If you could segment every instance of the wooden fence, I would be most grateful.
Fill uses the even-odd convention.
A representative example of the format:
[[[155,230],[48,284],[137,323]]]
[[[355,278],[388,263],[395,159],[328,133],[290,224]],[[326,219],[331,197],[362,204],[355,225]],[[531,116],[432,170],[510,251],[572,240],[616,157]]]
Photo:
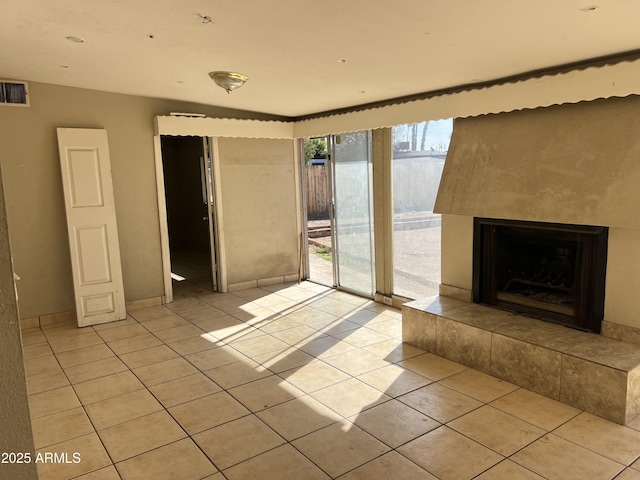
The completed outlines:
[[[309,218],[329,218],[330,198],[328,188],[327,167],[323,165],[312,165],[306,167],[306,186],[307,214]]]

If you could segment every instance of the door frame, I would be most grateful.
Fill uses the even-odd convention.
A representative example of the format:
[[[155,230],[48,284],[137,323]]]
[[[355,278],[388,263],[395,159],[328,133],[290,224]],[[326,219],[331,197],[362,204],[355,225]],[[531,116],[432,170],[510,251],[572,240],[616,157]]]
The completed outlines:
[[[163,303],[170,303],[173,299],[166,205],[160,141],[160,135],[193,136],[208,138],[211,148],[216,220],[215,225],[217,232],[218,292],[228,292],[228,284],[225,234],[222,203],[221,170],[218,147],[218,138],[225,137],[282,139],[295,139],[293,122],[270,120],[253,120],[229,118],[216,118],[197,113],[172,113],[168,115],[158,115],[154,117],[154,151],[156,171],[156,177],[164,287],[165,293]],[[304,239],[302,233],[302,224],[299,219],[297,224],[301,247]],[[297,168],[299,152],[294,148],[294,168]],[[300,189],[296,188],[296,201],[300,209]],[[299,174],[300,169],[294,173]]]
[[[336,266],[332,256],[332,266],[331,283],[330,285],[311,279],[311,270],[309,248],[308,207],[307,204],[308,195],[307,188],[307,166],[304,154],[304,145],[305,141],[315,138],[325,138],[327,143],[327,156],[326,160],[327,176],[327,190],[329,197],[329,216],[332,244],[331,248],[334,249],[333,238],[334,234],[333,211],[332,168],[330,146],[330,139],[331,135],[323,136],[298,138],[296,146],[298,158],[295,163],[298,167],[300,173],[298,175],[299,203],[300,235],[301,241],[300,243],[301,253],[300,280],[308,280],[318,284],[332,288],[337,288],[337,283]]]
[[[207,187],[213,189],[213,204],[210,208],[213,225],[213,229],[210,228],[210,244],[214,251],[210,252],[213,262],[214,257],[218,269],[212,273],[216,276],[217,292],[227,292],[227,278],[224,234],[221,201],[220,169],[218,157],[217,139],[212,137],[203,137],[203,154],[211,163],[212,178]],[[162,266],[164,287],[163,303],[171,303],[173,299],[173,290],[171,274],[171,261],[164,175],[161,142],[161,135],[154,135],[154,153],[156,181],[160,233]],[[205,144],[209,147],[206,152]]]
[[[372,130],[363,130],[358,132],[352,132],[341,134],[332,134],[327,136],[329,154],[328,165],[329,189],[331,198],[330,207],[330,218],[333,254],[332,257],[334,277],[334,288],[368,298],[374,298],[377,291],[377,287],[375,239],[375,218],[373,182],[374,177],[372,170],[373,165],[372,150]],[[336,205],[336,138],[337,136],[363,132],[367,133],[368,191],[368,204],[369,220],[371,224],[370,239],[369,237],[371,258],[371,293],[360,291],[341,284],[339,259],[340,253],[340,242],[338,236],[339,232],[336,223],[336,209],[340,207]]]
[[[212,274],[212,281],[213,291],[218,291],[218,286],[219,282],[218,275],[218,246],[217,238],[218,232],[216,218],[215,206],[217,203],[214,197],[215,191],[213,184],[213,167],[211,143],[209,138],[202,137],[203,155],[201,158],[201,178],[203,193],[206,198],[207,212],[207,220],[209,239],[210,266]]]

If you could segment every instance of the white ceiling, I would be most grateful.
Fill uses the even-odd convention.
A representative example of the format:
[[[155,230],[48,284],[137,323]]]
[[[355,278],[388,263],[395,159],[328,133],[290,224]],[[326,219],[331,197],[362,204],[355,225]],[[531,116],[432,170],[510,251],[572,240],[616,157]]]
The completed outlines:
[[[640,48],[640,0],[554,0],[295,0],[6,0],[0,3],[0,76],[4,78],[51,83],[137,95],[175,99],[293,117],[495,79]],[[228,95],[208,78],[208,71],[229,69],[249,75],[246,86]],[[66,39],[69,35],[83,38],[85,43],[74,43]]]

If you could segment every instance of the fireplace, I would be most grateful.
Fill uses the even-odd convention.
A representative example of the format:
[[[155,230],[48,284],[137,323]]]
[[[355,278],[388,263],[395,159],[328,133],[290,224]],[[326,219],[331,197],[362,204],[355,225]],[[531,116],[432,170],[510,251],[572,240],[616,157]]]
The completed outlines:
[[[608,231],[605,227],[474,218],[473,302],[484,304],[580,329],[599,333],[604,311],[604,297]]]

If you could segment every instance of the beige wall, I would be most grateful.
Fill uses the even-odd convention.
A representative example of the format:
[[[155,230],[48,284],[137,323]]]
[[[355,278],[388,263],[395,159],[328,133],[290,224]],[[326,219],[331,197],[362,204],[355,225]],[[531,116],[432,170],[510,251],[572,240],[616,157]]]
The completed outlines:
[[[218,150],[221,174],[221,185],[224,237],[226,256],[227,280],[230,285],[244,282],[294,274],[298,272],[299,257],[296,202],[296,181],[294,163],[294,140],[223,138],[218,138]]]
[[[435,210],[440,213],[496,218],[631,228],[640,228],[640,187],[640,96],[621,99],[610,99],[456,120]]]
[[[472,260],[473,216],[609,226],[609,237],[604,320],[616,324],[640,328],[640,244],[640,134],[640,97],[613,99],[484,117],[456,120],[452,143],[439,193],[437,206],[443,214],[442,241],[442,284],[464,289],[472,289]]]
[[[640,328],[640,297],[638,293],[640,289],[640,229],[631,229],[609,228],[609,243],[607,263],[607,271],[605,295],[605,308],[604,321]]]
[[[34,447],[31,427],[20,334],[20,328],[14,284],[2,182],[2,175],[0,171],[0,383],[2,392],[0,396],[0,452],[29,452],[34,455]],[[37,478],[35,463],[29,464],[0,464],[0,471],[2,478],[21,480]]]
[[[72,281],[56,135],[56,127],[104,128],[108,131],[126,301],[131,301],[164,295],[163,287],[153,143],[153,120],[156,115],[166,115],[174,111],[204,113],[208,115],[241,118],[260,117],[249,113],[166,100],[131,96],[30,82],[30,108],[0,107],[0,157],[4,171],[8,216],[16,271],[22,278],[18,283],[21,316],[25,318],[74,309]]]
[[[441,245],[441,284],[467,290],[472,290],[472,270],[473,248],[473,217],[453,215],[442,215],[442,222]]]

